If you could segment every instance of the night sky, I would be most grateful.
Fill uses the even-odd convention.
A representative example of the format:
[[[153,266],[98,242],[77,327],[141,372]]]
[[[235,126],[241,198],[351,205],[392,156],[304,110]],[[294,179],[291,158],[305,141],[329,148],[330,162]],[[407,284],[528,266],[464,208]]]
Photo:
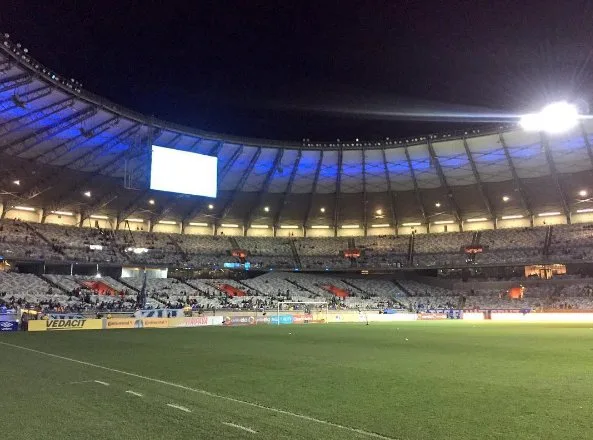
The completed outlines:
[[[508,0],[379,1],[225,1],[159,2],[98,0],[94,2],[45,1],[5,1],[0,12],[0,29],[29,49],[32,56],[58,73],[76,78],[90,91],[138,111],[200,129],[245,136],[294,140],[376,139],[393,138],[480,126],[480,121],[455,120],[417,121],[384,115],[391,112],[503,114],[531,111],[556,98],[590,103],[593,97],[593,1]]]

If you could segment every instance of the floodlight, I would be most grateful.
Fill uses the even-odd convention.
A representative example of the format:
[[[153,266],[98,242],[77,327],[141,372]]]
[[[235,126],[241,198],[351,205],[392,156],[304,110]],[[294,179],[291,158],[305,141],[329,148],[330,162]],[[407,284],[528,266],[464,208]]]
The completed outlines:
[[[588,196],[587,195],[587,191],[586,190],[583,190],[579,191],[579,196],[584,197]]]
[[[213,208],[214,210],[214,205],[213,204],[209,204],[208,207],[208,209],[212,210]]]
[[[154,205],[155,203],[156,202],[152,199],[151,199],[147,202],[151,205]]]
[[[559,134],[570,130],[579,124],[579,112],[577,106],[564,101],[548,104],[539,113],[523,115],[518,124],[526,131],[542,131],[551,134]]]

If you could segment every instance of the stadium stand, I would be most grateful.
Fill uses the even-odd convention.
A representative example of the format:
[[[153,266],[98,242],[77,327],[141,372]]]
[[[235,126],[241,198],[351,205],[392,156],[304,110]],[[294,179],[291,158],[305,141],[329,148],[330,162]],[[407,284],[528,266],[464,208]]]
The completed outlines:
[[[218,237],[122,230],[116,231],[24,222],[15,220],[2,220],[0,224],[0,250],[5,258],[29,260],[125,264],[150,264],[174,267],[197,267],[212,268],[221,267],[226,262],[238,262],[239,258],[231,256],[232,245],[227,237]],[[593,224],[553,226],[547,256],[544,252],[547,227],[491,230],[481,232],[480,243],[484,251],[475,255],[475,259],[470,262],[462,249],[472,243],[472,233],[416,234],[414,240],[413,267],[461,267],[469,265],[481,265],[575,261],[593,261]],[[294,239],[296,255],[304,270],[339,270],[353,267],[404,267],[410,264],[407,255],[410,236],[390,237],[366,237],[355,240],[363,255],[353,263],[342,255],[349,245],[348,241],[341,238],[318,238]],[[237,241],[254,269],[293,269],[298,267],[290,241],[282,238],[237,237]]]

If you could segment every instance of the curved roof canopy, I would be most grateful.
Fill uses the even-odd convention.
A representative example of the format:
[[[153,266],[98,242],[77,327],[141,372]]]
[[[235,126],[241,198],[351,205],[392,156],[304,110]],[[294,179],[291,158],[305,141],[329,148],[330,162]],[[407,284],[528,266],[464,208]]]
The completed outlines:
[[[524,132],[515,127],[499,129],[493,132],[476,132],[377,142],[294,143],[236,137],[204,132],[151,118],[116,105],[81,89],[74,80],[66,79],[41,65],[9,40],[2,40],[0,57],[0,182],[4,203],[7,207],[26,204],[52,210],[79,210],[86,214],[106,214],[125,218],[133,214],[157,221],[164,219],[269,224],[326,225],[419,222],[503,216],[558,211],[566,214],[593,206],[579,191],[586,190],[593,195],[593,123],[589,118],[571,132],[556,136]],[[216,200],[149,191],[150,148],[152,144],[217,156],[219,160],[219,196]]]

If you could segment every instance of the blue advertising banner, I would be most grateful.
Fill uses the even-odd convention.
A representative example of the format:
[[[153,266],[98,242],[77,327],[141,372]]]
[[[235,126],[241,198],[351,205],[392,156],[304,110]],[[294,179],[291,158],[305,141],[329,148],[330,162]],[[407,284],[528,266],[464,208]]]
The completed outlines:
[[[292,324],[293,322],[293,315],[279,315],[281,316],[275,315],[271,315],[268,323],[277,325],[280,324]]]
[[[18,331],[18,322],[14,321],[3,321],[1,322],[0,323],[0,332],[13,331]]]

